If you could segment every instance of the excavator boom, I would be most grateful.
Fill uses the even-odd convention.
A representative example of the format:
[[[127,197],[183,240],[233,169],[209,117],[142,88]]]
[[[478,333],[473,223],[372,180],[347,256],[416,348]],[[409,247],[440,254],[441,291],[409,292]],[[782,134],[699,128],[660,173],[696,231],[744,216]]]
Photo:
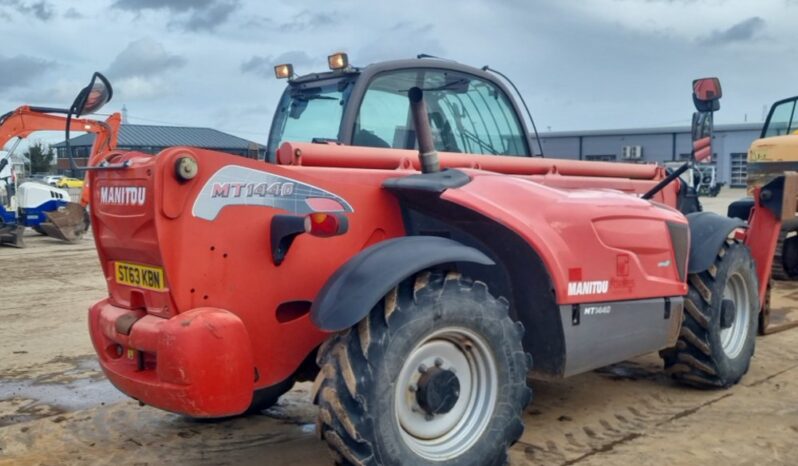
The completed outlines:
[[[77,118],[68,119],[64,116],[51,113],[60,110],[40,107],[22,106],[13,111],[0,116],[0,148],[14,138],[24,139],[36,131],[63,131],[69,126],[70,131],[92,133],[96,135],[87,166],[97,165],[107,154],[116,148],[121,117],[118,113],[114,113],[105,121]],[[67,241],[73,241],[81,237],[88,227],[86,208],[89,202],[89,188],[88,177],[85,177],[83,189],[78,203],[69,203],[64,207],[45,213],[47,221],[38,224],[38,230],[49,236]],[[25,228],[18,225],[15,235],[20,236],[19,228]]]

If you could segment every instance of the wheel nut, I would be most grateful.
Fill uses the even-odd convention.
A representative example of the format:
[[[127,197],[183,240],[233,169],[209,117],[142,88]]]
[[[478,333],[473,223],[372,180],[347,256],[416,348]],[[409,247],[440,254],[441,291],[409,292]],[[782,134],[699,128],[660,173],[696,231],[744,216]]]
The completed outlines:
[[[427,366],[423,364],[420,364],[418,367],[418,372],[423,374],[423,373],[427,372]]]
[[[425,420],[428,421],[432,421],[434,417],[432,414],[426,414],[425,416]]]
[[[416,385],[412,385],[412,384],[408,386],[408,390],[411,392],[416,392],[417,390],[417,389]]]
[[[436,358],[434,362],[436,367],[442,367],[442,366],[444,362],[442,359],[443,358]]]

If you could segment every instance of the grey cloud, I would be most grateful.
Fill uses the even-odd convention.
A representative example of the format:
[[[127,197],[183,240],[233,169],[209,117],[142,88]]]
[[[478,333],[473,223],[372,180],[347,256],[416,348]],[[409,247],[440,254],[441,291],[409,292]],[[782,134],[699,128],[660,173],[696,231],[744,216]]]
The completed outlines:
[[[303,51],[295,50],[286,52],[276,56],[254,56],[242,64],[240,68],[242,72],[256,75],[262,77],[269,78],[273,76],[273,67],[279,64],[290,63],[295,66],[296,72],[301,72],[300,67],[307,67],[310,69],[316,60]]]
[[[447,57],[447,51],[442,45],[436,34],[434,25],[430,23],[421,23],[409,21],[399,21],[374,40],[366,43],[351,56],[356,58],[358,66],[387,59],[410,58],[420,53],[443,57]]]
[[[707,37],[702,40],[703,43],[710,45],[722,45],[727,43],[745,41],[756,39],[760,32],[764,30],[766,23],[761,17],[751,17],[736,24],[725,30],[715,30]]]
[[[183,21],[177,21],[176,24],[180,25],[185,29],[191,31],[210,31],[216,28],[217,26],[226,22],[234,11],[238,8],[238,2],[219,2],[205,9],[200,10],[196,9]]]
[[[336,12],[313,12],[309,10],[304,10],[295,15],[287,22],[280,24],[279,29],[284,32],[295,32],[318,28],[327,26],[337,24],[340,15]]]
[[[0,73],[0,91],[13,87],[21,87],[25,86],[38,77],[42,75],[57,64],[55,62],[25,55],[19,55],[12,57],[0,56],[0,70],[13,70],[13,72],[4,73]]]
[[[246,28],[257,29],[274,28],[275,21],[269,18],[262,16],[249,16],[241,25]]]
[[[18,12],[25,15],[31,15],[43,21],[47,21],[52,18],[54,11],[52,4],[45,0],[29,3],[24,2],[20,0],[0,0],[0,6],[5,6],[13,8]]]
[[[79,11],[74,8],[70,8],[64,13],[64,17],[70,19],[80,19],[84,17]]]
[[[193,10],[206,8],[216,3],[216,0],[117,0],[111,5],[115,8],[131,11],[139,11],[149,9],[168,9],[174,12],[184,12],[189,10]]]
[[[183,67],[186,63],[185,58],[168,53],[162,44],[148,38],[144,38],[132,42],[117,56],[108,68],[109,76],[119,79],[135,77],[144,78],[159,75],[168,70]]]
[[[174,18],[168,25],[193,32],[202,31],[211,31],[228,20],[232,13],[240,7],[239,0],[118,0],[113,3],[112,7],[122,10],[134,12],[140,12],[146,10],[166,10],[173,14]]]

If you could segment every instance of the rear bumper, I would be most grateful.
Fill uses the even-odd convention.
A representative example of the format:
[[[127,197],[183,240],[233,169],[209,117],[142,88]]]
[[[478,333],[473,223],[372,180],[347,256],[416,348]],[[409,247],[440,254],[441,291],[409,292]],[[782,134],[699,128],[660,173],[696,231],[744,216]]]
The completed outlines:
[[[194,417],[223,417],[242,413],[250,405],[254,388],[254,364],[249,337],[244,325],[238,317],[232,313],[218,308],[198,308],[167,319],[111,305],[107,299],[94,304],[89,311],[89,324],[90,334],[102,368],[109,379],[122,392],[146,404],[162,409]]]

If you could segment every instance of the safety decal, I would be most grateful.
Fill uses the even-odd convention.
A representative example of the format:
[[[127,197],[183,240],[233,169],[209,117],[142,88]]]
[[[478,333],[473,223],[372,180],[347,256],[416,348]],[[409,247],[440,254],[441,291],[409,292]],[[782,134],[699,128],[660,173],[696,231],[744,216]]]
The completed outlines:
[[[350,204],[342,198],[321,188],[289,178],[262,171],[239,166],[232,165],[223,167],[211,176],[201,190],[194,203],[192,214],[196,217],[213,221],[224,207],[235,205],[246,205],[271,207],[298,214],[304,214],[318,211],[309,204],[308,200],[325,199],[332,201],[331,204],[339,206],[336,211],[354,212]]]

